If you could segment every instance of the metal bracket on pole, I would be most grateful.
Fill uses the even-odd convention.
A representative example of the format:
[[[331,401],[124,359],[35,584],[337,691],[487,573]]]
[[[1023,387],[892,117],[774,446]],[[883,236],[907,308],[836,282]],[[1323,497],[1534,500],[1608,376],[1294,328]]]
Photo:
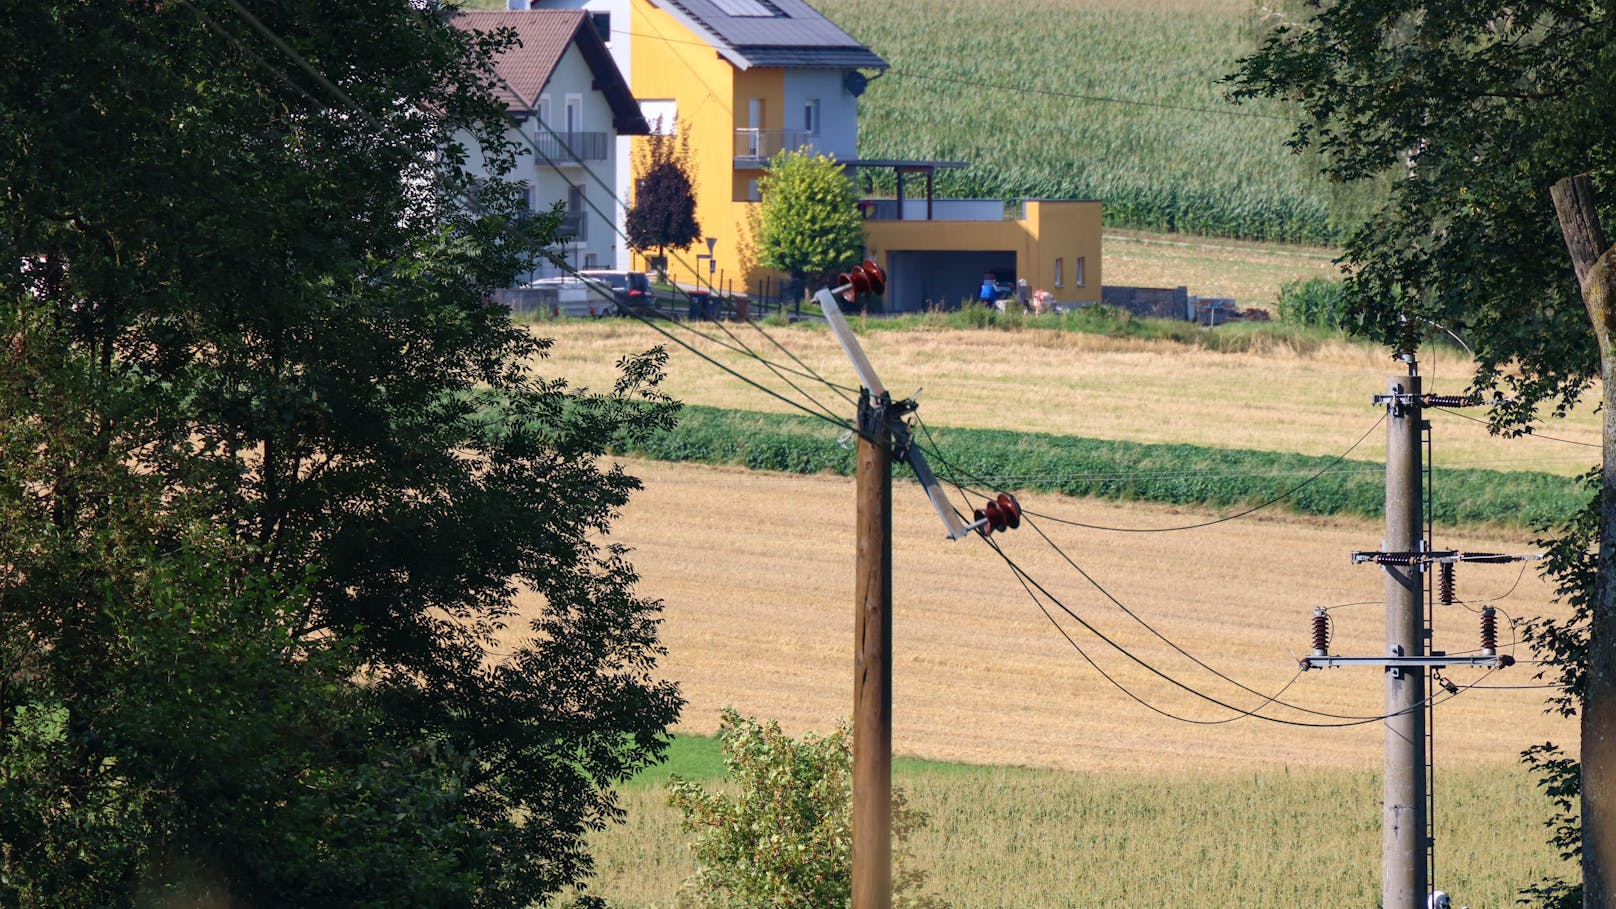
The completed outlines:
[[[892,438],[894,458],[908,464],[921,484],[944,526],[948,539],[957,540],[966,537],[970,532],[951,505],[918,446],[913,445],[909,428],[901,419],[902,414],[915,410],[914,401],[893,402],[843,315],[832,292],[821,288],[815,296],[833,332],[851,361],[865,391],[872,399],[884,402],[879,408],[880,418]],[[879,438],[883,432],[881,425],[877,424],[867,429],[862,424],[859,431],[868,438]]]
[[[1358,657],[1327,655],[1323,656],[1315,655],[1299,659],[1300,667],[1304,670],[1358,666],[1382,667],[1395,670],[1423,668],[1445,668],[1449,666],[1462,666],[1495,669],[1507,668],[1515,663],[1514,657],[1507,655],[1457,656],[1435,654],[1421,657],[1392,656],[1386,657]]]

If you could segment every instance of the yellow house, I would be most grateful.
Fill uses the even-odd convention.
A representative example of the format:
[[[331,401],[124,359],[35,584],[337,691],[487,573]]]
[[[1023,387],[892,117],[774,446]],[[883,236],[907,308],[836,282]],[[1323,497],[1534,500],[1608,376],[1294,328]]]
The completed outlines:
[[[1100,203],[937,199],[929,192],[936,169],[964,166],[958,162],[862,160],[857,157],[857,105],[868,81],[885,71],[887,63],[802,0],[511,0],[512,7],[587,8],[653,130],[689,132],[698,217],[706,242],[671,257],[667,267],[674,279],[755,293],[769,275],[750,261],[748,216],[769,158],[782,149],[806,148],[832,156],[850,168],[892,168],[903,179],[926,176],[925,197],[906,199],[901,181],[898,198],[864,202],[867,247],[892,277],[885,308],[901,311],[954,303],[974,295],[986,272],[1005,282],[1025,280],[1030,288],[1050,291],[1058,302],[1097,302],[1100,297]],[[632,186],[631,154],[618,153],[619,186]],[[646,268],[645,259],[620,246],[619,267]]]

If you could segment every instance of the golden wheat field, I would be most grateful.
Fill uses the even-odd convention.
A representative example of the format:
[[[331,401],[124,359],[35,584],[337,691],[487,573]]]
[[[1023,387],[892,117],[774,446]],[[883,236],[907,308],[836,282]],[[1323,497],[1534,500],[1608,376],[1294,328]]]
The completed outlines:
[[[1039,610],[1002,561],[979,538],[949,543],[918,487],[899,483],[894,490],[894,750],[936,760],[1134,774],[1238,773],[1285,768],[1369,769],[1379,765],[1382,733],[1377,723],[1326,729],[1231,718],[1231,711],[1198,699],[1122,656],[1047,602],[1056,622],[1115,683],[1108,682]],[[644,592],[666,602],[663,673],[679,682],[688,701],[679,729],[711,734],[723,706],[780,721],[789,731],[825,730],[850,712],[853,566],[853,490],[850,478],[765,474],[715,467],[634,462],[646,484],[611,537],[631,547]],[[1001,538],[1006,553],[1082,619],[1173,679],[1240,709],[1259,707],[1264,693],[1334,718],[1276,706],[1263,711],[1290,722],[1334,725],[1380,714],[1381,686],[1373,670],[1297,671],[1294,656],[1308,648],[1308,619],[1315,606],[1338,607],[1333,653],[1372,655],[1381,652],[1383,587],[1378,568],[1349,565],[1349,551],[1377,548],[1381,529],[1365,522],[1250,519],[1179,533],[1125,535],[1039,524],[1093,579],[1165,637],[1253,691],[1243,691],[1199,668],[1123,613],[1027,527]],[[1470,689],[1436,709],[1437,758],[1445,767],[1506,763],[1535,741],[1574,739],[1575,725],[1542,714],[1540,690]],[[1461,599],[1490,599],[1514,617],[1555,611],[1542,581],[1511,566],[1466,566],[1458,578]],[[1201,512],[1027,495],[1028,509],[1112,527],[1167,526],[1205,518]],[[1451,605],[1436,612],[1434,648],[1457,651],[1476,647],[1477,622],[1466,608]],[[1531,685],[1529,666],[1490,674],[1454,669],[1448,675],[1461,685]],[[1519,552],[1519,540],[1445,535],[1439,545]]]
[[[1033,431],[1097,438],[1338,455],[1373,427],[1381,415],[1369,398],[1385,391],[1395,366],[1381,351],[1342,342],[1248,353],[1227,353],[1166,341],[1123,339],[1054,331],[919,330],[865,332],[861,340],[883,380],[898,398],[923,387],[920,414],[933,425]],[[628,319],[541,322],[533,331],[557,340],[548,358],[534,365],[539,373],[594,387],[610,388],[619,357],[661,344],[670,351],[666,390],[684,402],[747,410],[786,411],[792,407],[721,371],[647,325]],[[1502,441],[1471,419],[1482,414],[1433,411],[1433,463],[1440,466],[1578,474],[1597,461],[1598,424],[1590,406],[1543,426],[1540,435]],[[740,325],[658,323],[675,337],[782,395],[801,401],[803,397],[755,359],[693,334],[694,329],[733,347],[743,344],[765,358],[800,371],[775,342],[833,383],[857,386],[845,356],[828,330],[802,325],[764,329]],[[1460,393],[1470,373],[1463,359],[1441,349],[1423,363],[1426,391]],[[825,406],[850,419],[854,407],[822,385],[786,373]],[[1372,436],[1352,456],[1370,461],[1381,457],[1385,443]]]

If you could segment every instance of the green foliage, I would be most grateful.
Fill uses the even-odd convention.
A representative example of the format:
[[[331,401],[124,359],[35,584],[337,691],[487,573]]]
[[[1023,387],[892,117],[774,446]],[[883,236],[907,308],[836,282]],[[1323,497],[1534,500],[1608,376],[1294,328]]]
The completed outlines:
[[[1318,277],[1302,281],[1289,281],[1281,287],[1277,307],[1280,320],[1302,325],[1339,329],[1350,326],[1349,306],[1344,285],[1341,281]]]
[[[773,157],[759,182],[760,202],[749,212],[753,220],[751,228],[759,265],[789,273],[799,289],[810,278],[816,279],[858,263],[865,250],[862,216],[857,212],[857,192],[841,166],[828,156],[802,151],[785,150]]]
[[[1283,106],[1273,102],[1242,110],[1226,105],[1216,86],[1235,58],[1253,49],[1249,4],[959,0],[927,0],[909,5],[910,15],[896,16],[879,0],[825,0],[817,6],[894,66],[860,101],[859,155],[868,158],[964,160],[970,167],[938,173],[937,191],[949,197],[1099,199],[1108,226],[1309,243],[1334,243],[1354,224],[1377,191],[1336,187],[1313,172],[1313,158],[1289,154],[1282,144],[1290,126]],[[893,192],[890,179],[870,188]]]
[[[1120,500],[1134,500],[1230,509],[1254,505],[1276,497],[1329,466],[1334,459],[1272,452],[1090,439],[1035,433],[933,427],[919,438],[941,477],[1016,476],[1020,488]],[[678,427],[624,450],[661,460],[740,465],[755,470],[852,475],[854,452],[835,444],[838,428],[810,417],[733,411],[691,406],[685,409]],[[1433,503],[1433,518],[1441,524],[1494,523],[1521,526],[1532,520],[1553,521],[1577,511],[1583,498],[1566,478],[1547,474],[1457,469],[1442,471],[1443,495]],[[1348,459],[1282,501],[1276,507],[1299,514],[1379,516],[1384,512],[1384,473],[1379,464]]]
[[[682,828],[697,835],[690,846],[697,868],[682,892],[689,905],[710,909],[816,909],[847,905],[851,896],[852,737],[845,723],[829,736],[809,735],[797,741],[783,734],[777,722],[762,723],[725,708],[719,733],[729,787],[710,791],[695,781],[674,777],[669,784],[669,803],[683,814]],[[924,814],[910,807],[901,789],[892,792],[893,905],[907,909],[946,906],[940,899],[920,893],[926,875],[904,863],[903,844],[928,821]]]
[[[1441,325],[1466,339],[1476,356],[1475,392],[1503,391],[1493,419],[1500,431],[1527,429],[1544,407],[1563,413],[1605,369],[1549,196],[1550,185],[1583,172],[1607,192],[1616,180],[1616,145],[1611,140],[1616,114],[1616,71],[1610,66],[1616,13],[1610,6],[1488,0],[1461,5],[1402,0],[1352,0],[1308,7],[1308,18],[1275,30],[1233,78],[1236,98],[1282,98],[1295,103],[1301,120],[1291,144],[1320,150],[1326,173],[1343,183],[1393,177],[1390,198],[1350,239],[1345,250],[1353,319],[1366,335],[1391,343],[1403,322]],[[1607,622],[1592,605],[1609,602],[1616,578],[1593,568],[1588,549],[1609,549],[1613,529],[1587,514],[1558,530],[1565,545],[1547,567],[1575,608],[1568,624],[1536,623],[1530,635],[1561,687],[1550,708],[1580,711],[1592,659],[1608,661],[1616,642],[1591,630]],[[1550,823],[1556,845],[1568,854],[1578,820],[1558,798]],[[1576,771],[1526,755],[1552,796]],[[1588,862],[1589,900],[1605,899],[1614,870]],[[1527,893],[1549,906],[1574,898],[1574,891],[1551,880]],[[1602,456],[1608,469],[1616,455],[1608,441]],[[1609,512],[1616,488],[1602,491]],[[1602,791],[1609,783],[1590,780],[1590,791]]]
[[[676,134],[655,133],[640,138],[635,157],[635,198],[626,213],[625,231],[629,245],[638,250],[656,249],[660,256],[666,249],[687,250],[702,234],[696,215],[695,185],[690,162],[689,132],[681,127]]]
[[[363,115],[332,96],[228,3],[24,3],[1,15],[0,174],[0,329],[0,906],[103,907],[202,892],[245,905],[524,907],[589,874],[584,834],[619,817],[611,786],[656,758],[680,701],[671,684],[655,679],[657,603],[638,597],[624,551],[598,542],[638,482],[599,461],[604,448],[670,425],[674,406],[655,392],[660,360],[631,358],[611,392],[590,395],[531,375],[523,364],[547,348],[484,299],[542,253],[552,219],[524,219],[512,184],[476,181],[458,166],[475,140],[498,171],[515,161],[482,67],[503,39],[462,34],[431,8],[382,0],[345,4],[341,17],[308,0],[259,7],[262,24],[341,86]]]

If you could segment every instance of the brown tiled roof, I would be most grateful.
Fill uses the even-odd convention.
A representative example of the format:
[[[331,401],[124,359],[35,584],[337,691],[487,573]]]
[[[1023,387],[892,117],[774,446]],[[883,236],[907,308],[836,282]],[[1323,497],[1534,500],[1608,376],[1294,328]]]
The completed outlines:
[[[514,30],[520,43],[507,48],[493,60],[496,93],[514,111],[533,112],[539,96],[569,47],[576,43],[593,74],[593,80],[612,108],[615,128],[620,134],[643,135],[650,130],[617,67],[584,10],[522,10],[514,11],[460,11],[451,21],[460,28],[487,33],[506,28]]]

